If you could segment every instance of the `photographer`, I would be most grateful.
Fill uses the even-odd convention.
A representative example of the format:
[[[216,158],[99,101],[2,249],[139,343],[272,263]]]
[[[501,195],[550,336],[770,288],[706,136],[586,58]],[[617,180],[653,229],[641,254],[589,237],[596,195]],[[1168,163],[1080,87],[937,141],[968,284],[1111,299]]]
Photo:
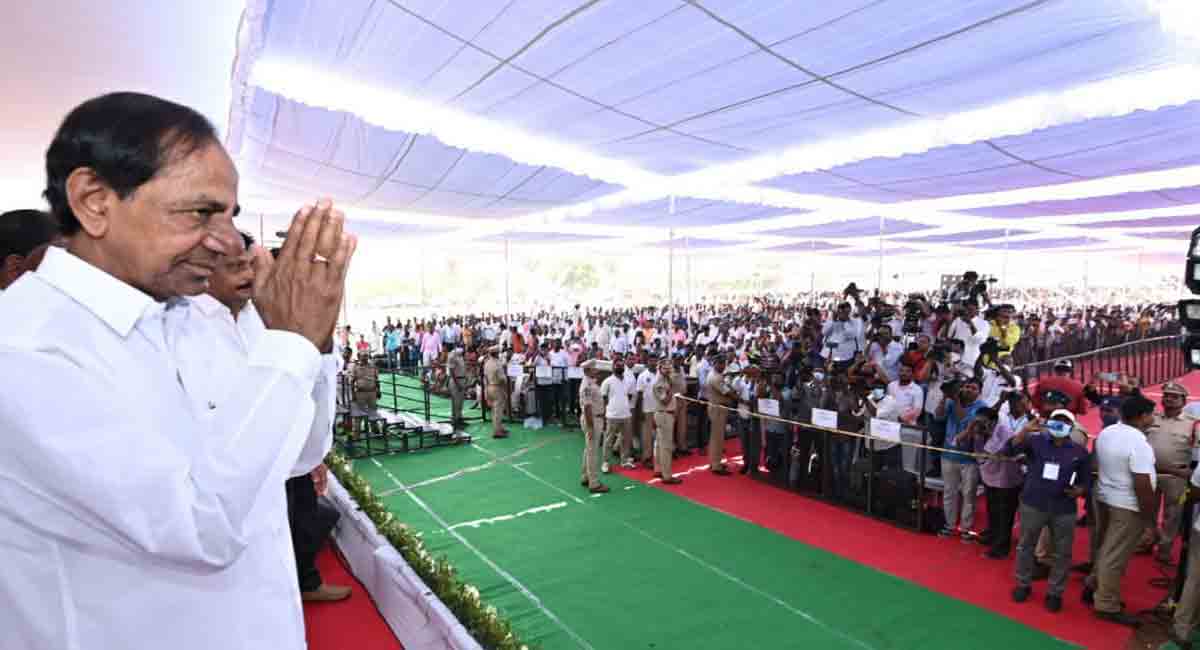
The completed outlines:
[[[980,347],[989,337],[991,330],[990,325],[978,314],[978,305],[969,300],[954,307],[954,319],[947,329],[947,338],[963,341],[962,361],[969,367],[973,366],[980,353]]]
[[[847,302],[842,302],[836,309],[833,318],[825,323],[821,332],[824,343],[823,358],[831,362],[835,368],[844,370],[853,365],[856,354],[862,351],[864,331],[862,319],[851,315],[851,305]]]
[[[866,358],[880,370],[879,380],[886,383],[897,379],[900,360],[904,353],[903,346],[892,338],[893,333],[891,327],[887,325],[882,325],[876,328],[874,336],[867,348]]]
[[[996,307],[993,311],[994,316],[991,321],[990,336],[998,342],[998,351],[997,358],[1001,360],[1008,359],[1019,342],[1022,334],[1020,326],[1013,321],[1014,306],[1006,304]]]
[[[961,524],[959,528],[962,539],[973,542],[976,534],[972,531],[976,493],[979,477],[977,462],[973,457],[949,452],[944,452],[941,458],[942,475],[945,485],[943,494],[946,523],[939,535],[952,536],[955,532],[954,527],[961,511]],[[967,431],[968,425],[980,410],[986,408],[986,404],[978,398],[980,385],[973,377],[963,381],[957,390],[943,388],[945,397],[936,414],[946,419],[945,448],[967,452],[975,451],[974,439],[960,435]]]

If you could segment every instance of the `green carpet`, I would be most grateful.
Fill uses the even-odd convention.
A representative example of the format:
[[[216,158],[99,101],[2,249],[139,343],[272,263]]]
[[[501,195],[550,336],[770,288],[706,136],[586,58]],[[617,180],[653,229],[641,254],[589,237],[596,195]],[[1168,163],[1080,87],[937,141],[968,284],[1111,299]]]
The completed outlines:
[[[612,474],[604,479],[614,492],[595,499],[578,485],[582,434],[550,428],[535,432],[510,425],[513,436],[505,441],[489,438],[484,424],[471,427],[481,445],[444,448],[416,455],[355,461],[355,470],[366,478],[398,517],[421,532],[431,554],[448,556],[465,580],[478,587],[484,599],[507,615],[526,641],[548,650],[591,648],[598,650],[660,649],[723,650],[768,648],[957,650],[994,648],[1057,649],[1072,646],[993,613],[941,595],[676,496]],[[418,486],[406,491],[397,484]]]
[[[378,406],[385,409],[403,411],[425,418],[424,390],[418,378],[404,374],[380,373],[379,378],[381,393]],[[429,417],[435,421],[448,421],[451,416],[451,403],[449,398],[431,395]],[[469,421],[481,419],[482,415],[480,408],[467,408],[475,401],[468,396],[464,406],[463,418]]]

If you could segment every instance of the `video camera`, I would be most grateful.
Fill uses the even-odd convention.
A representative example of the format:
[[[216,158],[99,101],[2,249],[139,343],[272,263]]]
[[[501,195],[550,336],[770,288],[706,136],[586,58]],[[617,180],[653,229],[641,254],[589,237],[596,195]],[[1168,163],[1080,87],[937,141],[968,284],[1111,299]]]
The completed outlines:
[[[915,294],[909,294],[908,298],[903,306],[904,318],[902,330],[902,334],[918,334],[921,330],[921,322],[924,317],[924,312],[926,300],[922,294],[917,293]]]

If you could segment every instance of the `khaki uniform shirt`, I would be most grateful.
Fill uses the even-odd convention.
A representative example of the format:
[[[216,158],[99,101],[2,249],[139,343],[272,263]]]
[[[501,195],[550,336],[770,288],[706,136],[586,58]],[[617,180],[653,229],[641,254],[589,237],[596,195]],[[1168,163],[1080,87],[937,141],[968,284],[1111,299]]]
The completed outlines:
[[[451,352],[447,360],[447,366],[448,374],[461,385],[465,382],[466,376],[466,366],[464,356],[456,350]]]
[[[714,369],[709,372],[705,382],[709,399],[713,403],[723,406],[730,406],[733,402],[734,395],[724,385],[724,375]]]
[[[484,366],[484,379],[488,388],[500,388],[506,385],[507,378],[504,369],[497,358],[488,358]]]
[[[660,373],[652,387],[652,391],[663,412],[674,414],[676,407],[676,401],[674,387],[674,375],[672,375],[672,379],[668,379]]]
[[[1193,426],[1197,420],[1190,416],[1182,413],[1177,417],[1169,418],[1161,413],[1155,413],[1154,426],[1146,437],[1155,452],[1156,465],[1187,466],[1191,463],[1193,442],[1192,438]]]

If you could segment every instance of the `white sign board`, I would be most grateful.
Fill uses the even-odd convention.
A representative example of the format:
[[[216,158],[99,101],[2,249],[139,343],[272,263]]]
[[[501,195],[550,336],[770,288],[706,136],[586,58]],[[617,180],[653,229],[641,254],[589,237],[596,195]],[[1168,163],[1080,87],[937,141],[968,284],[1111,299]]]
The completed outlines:
[[[584,376],[584,370],[580,367],[568,367],[567,370],[567,377],[570,379],[582,379]]]
[[[764,415],[779,417],[779,403],[777,400],[769,399],[758,399],[758,412]]]
[[[829,410],[814,408],[812,412],[811,420],[813,425],[823,427],[836,429],[838,423],[837,412]]]
[[[535,377],[541,379],[550,379],[552,375],[552,370],[550,366],[539,365],[541,366],[535,366]]]
[[[901,442],[901,437],[900,433],[901,427],[899,422],[872,418],[870,428],[872,436],[893,442]]]
[[[507,367],[507,375],[512,378],[516,378],[522,375],[522,366],[518,364],[512,364]]]

